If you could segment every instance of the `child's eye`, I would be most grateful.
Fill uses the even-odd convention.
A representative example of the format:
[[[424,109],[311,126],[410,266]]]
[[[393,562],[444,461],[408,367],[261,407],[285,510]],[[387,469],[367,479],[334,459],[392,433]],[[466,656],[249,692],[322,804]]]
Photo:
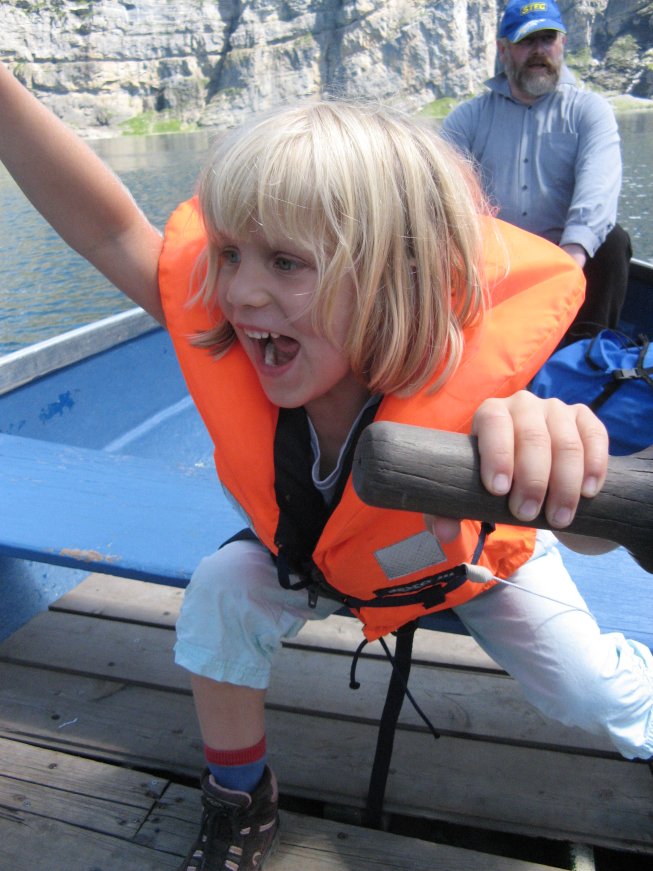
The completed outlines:
[[[236,264],[240,262],[240,253],[237,248],[231,247],[224,247],[220,253],[221,255],[221,259],[225,262],[233,264]]]
[[[290,258],[278,254],[275,258],[275,265],[279,270],[284,271],[292,271],[298,267],[297,261]]]

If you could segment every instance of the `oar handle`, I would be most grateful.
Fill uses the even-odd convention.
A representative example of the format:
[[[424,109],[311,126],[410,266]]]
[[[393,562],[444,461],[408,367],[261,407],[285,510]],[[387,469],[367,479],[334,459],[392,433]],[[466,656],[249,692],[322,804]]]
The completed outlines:
[[[521,524],[508,509],[508,498],[491,495],[481,484],[479,456],[475,437],[388,422],[375,422],[366,428],[359,439],[353,466],[353,483],[359,497],[370,505],[451,517],[550,529],[543,512],[533,521]],[[600,493],[592,499],[582,499],[573,522],[566,531],[610,540],[623,545],[646,571],[653,573],[653,454],[648,451],[634,456],[610,458],[607,479]]]

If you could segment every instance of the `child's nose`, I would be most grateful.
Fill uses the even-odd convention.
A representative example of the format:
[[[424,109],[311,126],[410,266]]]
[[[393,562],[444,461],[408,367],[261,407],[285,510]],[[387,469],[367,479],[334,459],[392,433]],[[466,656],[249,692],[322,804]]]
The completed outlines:
[[[226,295],[228,302],[234,306],[240,306],[261,307],[269,301],[265,278],[265,270],[259,265],[243,259],[228,284]]]

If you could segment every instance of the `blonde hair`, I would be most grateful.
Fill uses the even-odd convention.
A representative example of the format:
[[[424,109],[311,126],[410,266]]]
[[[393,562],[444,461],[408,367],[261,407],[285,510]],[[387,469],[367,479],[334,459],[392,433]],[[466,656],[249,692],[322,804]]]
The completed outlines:
[[[237,239],[255,222],[266,237],[286,237],[314,255],[318,277],[311,313],[314,328],[330,340],[331,315],[342,278],[346,274],[353,280],[354,312],[342,350],[350,362],[352,371],[372,393],[411,393],[438,373],[437,385],[446,380],[458,364],[462,351],[462,330],[480,316],[483,308],[479,214],[485,207],[473,171],[434,131],[409,117],[386,108],[329,100],[309,103],[272,114],[228,134],[219,141],[200,180],[199,197],[207,232],[206,275],[200,294],[206,304],[215,304],[215,289],[218,278],[218,248],[222,234]],[[225,321],[195,340],[218,355],[224,353],[234,340],[233,330]]]

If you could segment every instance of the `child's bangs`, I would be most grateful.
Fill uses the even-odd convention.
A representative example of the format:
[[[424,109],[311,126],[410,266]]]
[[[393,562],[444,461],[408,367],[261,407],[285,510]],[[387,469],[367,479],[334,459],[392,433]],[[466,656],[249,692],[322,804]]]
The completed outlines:
[[[237,160],[236,155],[222,146],[217,149],[201,180],[199,192],[204,220],[210,241],[220,244],[222,236],[237,238],[244,234],[257,214],[258,187],[252,167]]]
[[[290,157],[290,149],[265,156],[265,160],[259,168],[257,210],[257,220],[263,232],[270,241],[281,238],[286,239],[302,250],[309,251],[320,257],[328,243],[324,206],[319,195],[319,185],[313,161],[309,160],[297,162]]]
[[[324,207],[321,201],[314,156],[307,138],[295,132],[276,129],[268,122],[251,131],[247,139],[218,150],[201,187],[204,215],[210,235],[240,237],[257,225],[271,242],[283,238],[303,249],[317,253],[323,250],[328,241]]]

